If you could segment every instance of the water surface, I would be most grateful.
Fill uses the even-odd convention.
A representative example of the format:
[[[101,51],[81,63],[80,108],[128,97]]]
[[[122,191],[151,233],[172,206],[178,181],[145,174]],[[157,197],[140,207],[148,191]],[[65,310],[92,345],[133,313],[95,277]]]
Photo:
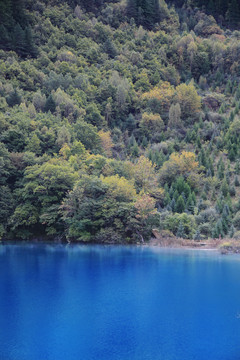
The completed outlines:
[[[0,250],[0,360],[236,360],[240,360],[240,256],[222,256],[214,252],[166,250],[138,247],[38,245],[1,245]]]

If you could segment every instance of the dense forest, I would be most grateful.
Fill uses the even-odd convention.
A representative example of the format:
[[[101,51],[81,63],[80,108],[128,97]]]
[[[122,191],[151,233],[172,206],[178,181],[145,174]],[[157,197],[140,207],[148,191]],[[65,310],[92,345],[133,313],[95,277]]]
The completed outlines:
[[[162,0],[129,0],[125,1],[83,0],[0,0],[0,239],[25,239],[40,238],[118,243],[148,240],[155,228],[163,235],[197,240],[224,237],[240,238],[240,116],[240,6],[237,0],[226,1],[180,0],[166,2]]]

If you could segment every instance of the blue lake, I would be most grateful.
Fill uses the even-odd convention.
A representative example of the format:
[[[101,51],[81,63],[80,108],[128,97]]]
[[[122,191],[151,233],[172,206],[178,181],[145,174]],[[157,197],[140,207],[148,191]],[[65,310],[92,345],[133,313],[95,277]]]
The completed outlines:
[[[87,246],[39,245],[1,245],[0,250],[0,360],[236,360],[240,360],[240,256],[222,256],[215,252],[168,250],[140,247]]]

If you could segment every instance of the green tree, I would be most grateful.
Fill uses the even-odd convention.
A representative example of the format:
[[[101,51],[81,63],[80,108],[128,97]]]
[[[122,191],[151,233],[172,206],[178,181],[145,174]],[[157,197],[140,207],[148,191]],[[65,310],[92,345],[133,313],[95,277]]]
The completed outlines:
[[[175,209],[177,213],[183,213],[185,210],[185,203],[182,195],[180,195],[177,200]]]
[[[10,93],[10,95],[6,98],[8,99],[6,99],[9,106],[12,107],[16,105],[20,105],[21,103],[21,97],[16,89],[14,91]]]
[[[184,223],[180,222],[177,230],[176,236],[179,238],[183,238],[185,237],[185,233],[183,224]]]
[[[53,98],[52,94],[50,94],[46,100],[45,106],[44,107],[44,111],[46,112],[51,111],[49,112],[54,113],[56,109],[56,103]]]
[[[23,187],[19,192],[21,200],[14,213],[11,220],[14,224],[13,229],[18,232],[23,228],[27,229],[33,234],[39,231],[45,232],[49,235],[54,236],[61,234],[63,230],[63,224],[61,221],[59,213],[59,208],[63,199],[66,195],[68,191],[72,189],[78,177],[78,175],[70,165],[66,161],[56,159],[45,163],[28,167],[25,172],[23,182]]]

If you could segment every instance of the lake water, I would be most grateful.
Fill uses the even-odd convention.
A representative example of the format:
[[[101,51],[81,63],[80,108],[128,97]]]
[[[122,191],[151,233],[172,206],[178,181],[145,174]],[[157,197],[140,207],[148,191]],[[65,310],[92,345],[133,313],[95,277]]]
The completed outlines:
[[[0,245],[0,360],[240,360],[240,256],[223,256],[214,252],[198,251],[185,251],[138,247],[38,245]]]

